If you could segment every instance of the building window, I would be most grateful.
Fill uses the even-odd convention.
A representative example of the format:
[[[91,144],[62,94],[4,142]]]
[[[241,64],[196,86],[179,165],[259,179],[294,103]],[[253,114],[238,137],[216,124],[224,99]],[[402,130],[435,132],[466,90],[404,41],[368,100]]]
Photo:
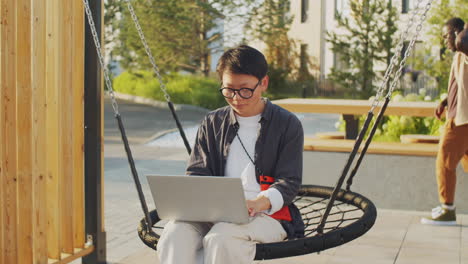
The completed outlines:
[[[310,0],[301,0],[301,23],[305,23],[307,21],[308,17],[308,1]]]
[[[307,69],[308,59],[307,53],[308,45],[306,44],[301,44],[300,47],[300,68],[303,69]]]
[[[416,41],[411,51],[410,52],[410,56],[414,59],[418,50],[423,50],[423,42],[421,41]],[[405,41],[403,44],[403,45],[400,56],[401,56],[402,59],[405,55],[405,54],[409,47],[410,41]]]
[[[409,46],[409,41],[404,41],[403,46],[401,50],[400,57],[403,58]]]
[[[335,52],[334,54],[333,52],[333,67],[337,70],[344,70],[349,69],[349,63],[343,59],[343,57],[339,52]]]
[[[401,12],[402,14],[406,14],[410,12],[414,7],[414,1],[408,0],[401,0]],[[423,3],[425,2],[423,1],[422,1]]]
[[[411,8],[410,4],[410,0],[402,0],[402,13],[405,14],[409,12]]]
[[[345,17],[349,16],[350,10],[349,0],[335,0],[335,17],[339,14]]]

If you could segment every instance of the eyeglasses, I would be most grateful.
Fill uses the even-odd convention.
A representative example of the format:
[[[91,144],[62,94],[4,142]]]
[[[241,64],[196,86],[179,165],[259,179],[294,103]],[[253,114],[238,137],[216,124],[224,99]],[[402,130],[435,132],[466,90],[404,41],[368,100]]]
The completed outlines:
[[[261,81],[261,79],[255,86],[254,88],[243,88],[237,89],[227,88],[223,87],[219,89],[219,90],[224,97],[230,99],[234,98],[234,97],[237,92],[238,96],[239,96],[245,99],[248,99],[252,97],[256,88],[260,85]]]

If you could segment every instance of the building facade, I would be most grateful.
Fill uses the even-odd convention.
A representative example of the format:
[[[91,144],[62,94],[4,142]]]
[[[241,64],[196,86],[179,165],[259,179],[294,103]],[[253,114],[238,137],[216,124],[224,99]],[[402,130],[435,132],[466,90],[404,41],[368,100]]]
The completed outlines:
[[[317,70],[311,73],[320,80],[325,80],[330,73],[333,67],[338,68],[345,67],[342,62],[338,59],[338,55],[333,52],[331,48],[331,44],[326,41],[327,32],[332,32],[339,33],[340,29],[337,27],[336,12],[340,13],[346,17],[350,15],[351,11],[349,5],[349,0],[295,0],[291,2],[291,13],[294,19],[290,32],[290,38],[297,40],[300,49],[308,54],[311,61]],[[389,0],[398,9],[398,20],[397,25],[398,29],[397,36],[406,29],[412,11],[419,0]],[[412,52],[414,57],[415,52],[427,38],[423,26],[423,30],[419,36]],[[420,8],[425,6],[427,0],[420,1]],[[386,65],[375,65],[380,70],[384,70]],[[409,42],[406,42],[404,47],[406,48]]]

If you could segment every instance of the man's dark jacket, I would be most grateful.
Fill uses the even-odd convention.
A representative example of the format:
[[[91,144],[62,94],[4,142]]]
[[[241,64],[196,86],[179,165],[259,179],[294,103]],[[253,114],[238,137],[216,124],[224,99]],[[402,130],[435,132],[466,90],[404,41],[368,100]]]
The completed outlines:
[[[290,238],[302,237],[304,233],[304,226],[298,209],[292,202],[299,190],[302,180],[302,171],[304,138],[302,125],[295,115],[265,99],[266,104],[260,120],[261,128],[255,147],[255,155],[256,177],[258,183],[260,174],[273,177],[275,181],[269,188],[276,188],[283,196],[284,204],[289,206],[293,220],[289,222],[281,220],[282,225]],[[198,130],[194,148],[191,155],[186,172],[188,175],[221,176],[225,175],[225,166],[230,146],[234,139],[239,126],[233,110],[229,105],[211,112],[206,116]]]

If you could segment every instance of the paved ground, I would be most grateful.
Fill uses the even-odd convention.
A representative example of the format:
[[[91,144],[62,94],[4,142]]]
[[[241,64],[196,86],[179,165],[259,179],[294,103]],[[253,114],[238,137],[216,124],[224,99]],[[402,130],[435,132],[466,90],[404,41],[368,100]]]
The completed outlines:
[[[282,259],[256,262],[268,264],[304,264],[308,263],[327,264],[355,263],[368,264],[468,264],[468,215],[458,215],[459,226],[453,227],[435,227],[422,225],[418,222],[423,213],[419,212],[388,210],[380,210],[375,226],[365,235],[353,241],[339,247],[330,249],[320,253]],[[147,264],[151,263],[155,264],[159,263],[154,250],[142,249],[122,259],[120,263],[130,264],[137,263]]]
[[[145,247],[138,237],[136,232],[137,224],[143,216],[142,209],[132,177],[124,150],[109,101],[106,99],[105,110],[105,139],[104,152],[105,198],[104,204],[105,212],[105,223],[107,235],[107,258],[110,263],[118,263],[127,256]],[[169,110],[165,108],[160,108],[119,100],[119,108],[130,143],[136,166],[149,208],[154,208],[151,195],[146,182],[145,175],[153,173],[170,174],[183,174],[187,157],[186,149],[169,147],[164,148],[151,146],[145,144],[164,132],[172,130],[176,127]],[[184,128],[196,126],[200,122],[206,111],[193,109],[178,111],[179,118]]]
[[[143,143],[162,132],[176,128],[175,122],[173,121],[171,113],[167,106],[163,108],[148,106],[148,105],[132,103],[131,101],[118,100],[119,110],[129,139],[131,143],[139,144]],[[120,134],[113,114],[113,110],[110,104],[110,99],[105,99],[104,118],[104,131],[105,143],[113,143],[120,144]],[[182,107],[182,110],[177,111],[179,119],[184,127],[184,128],[198,125],[200,121],[207,111],[193,107]]]
[[[425,212],[385,210],[379,209],[376,224],[366,235],[345,245],[316,254],[278,260],[260,262],[273,264],[288,263],[409,263],[449,263],[468,264],[468,215],[458,215],[458,227],[432,227],[419,224],[419,219]],[[107,258],[109,263],[134,264],[159,263],[154,251],[147,248],[139,239],[136,232],[137,225],[143,215],[134,184],[131,178],[123,147],[120,141],[110,107],[106,104],[105,113],[105,221],[107,236]],[[144,144],[162,132],[175,128],[168,110],[120,101],[120,111],[123,117],[140,177],[149,207],[154,208],[144,175],[150,173],[183,174],[188,154],[180,147],[157,147]],[[338,117],[331,115],[298,115],[304,123],[306,134],[310,134],[316,131],[331,131]],[[180,118],[184,127],[192,127],[198,124],[205,112],[193,110],[179,111]]]

